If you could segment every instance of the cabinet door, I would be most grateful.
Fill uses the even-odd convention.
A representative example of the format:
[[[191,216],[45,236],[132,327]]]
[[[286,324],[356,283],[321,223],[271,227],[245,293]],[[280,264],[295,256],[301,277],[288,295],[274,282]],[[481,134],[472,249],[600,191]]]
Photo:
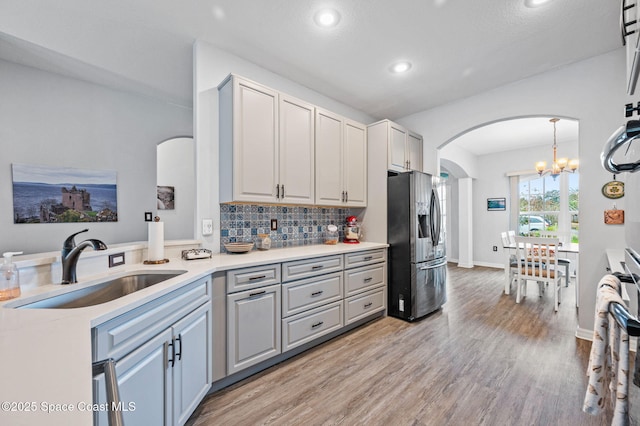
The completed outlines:
[[[422,137],[413,133],[409,132],[407,136],[407,153],[409,163],[408,164],[410,169],[422,172],[423,170],[423,160]]]
[[[316,109],[316,139],[315,143],[316,163],[316,204],[321,205],[332,205],[334,206],[343,204],[344,194],[342,170],[342,163],[343,159],[342,150],[342,140],[343,136],[342,123],[342,118],[329,112]]]
[[[277,92],[256,84],[235,78],[234,82],[233,107],[233,172],[234,200],[238,201],[269,202],[275,202],[278,165],[278,101]]]
[[[171,367],[167,365],[166,359],[171,357],[171,351],[166,355],[168,344],[172,339],[171,329],[167,329],[125,357],[117,361],[116,372],[120,398],[122,405],[124,422],[127,426],[172,425],[172,408],[170,403],[172,383],[172,376]],[[106,391],[104,374],[94,377],[94,400],[99,404],[106,404]],[[102,426],[108,426],[107,411],[96,411],[94,424]]]
[[[389,123],[388,159],[388,170],[391,170],[401,172],[406,171],[407,166],[406,161],[405,154],[407,131],[403,128],[394,123]]]
[[[344,185],[347,205],[355,207],[366,207],[367,201],[367,149],[366,126],[352,121],[346,120],[344,126],[343,172],[344,174]]]
[[[280,199],[286,203],[301,204],[314,204],[315,163],[314,158],[314,134],[315,110],[314,106],[281,94],[279,105],[280,126],[279,131],[279,171]]]
[[[227,295],[227,340],[228,344],[227,373],[231,374],[281,353],[281,331],[280,327],[281,309],[281,293],[280,284],[231,294]]]
[[[212,345],[211,338],[211,304],[207,303],[176,323],[172,328],[174,340],[176,347],[176,360],[173,370],[173,425],[184,425],[209,389],[211,384],[211,349]]]

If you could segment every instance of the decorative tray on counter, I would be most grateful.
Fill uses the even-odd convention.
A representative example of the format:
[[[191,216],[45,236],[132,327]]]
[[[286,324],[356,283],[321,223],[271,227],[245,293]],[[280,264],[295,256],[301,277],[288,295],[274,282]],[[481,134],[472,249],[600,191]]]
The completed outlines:
[[[253,242],[249,242],[245,243],[241,242],[232,242],[230,243],[224,243],[224,246],[227,252],[232,253],[245,253],[249,252],[253,248],[254,244]]]
[[[182,259],[187,260],[204,259],[212,257],[212,251],[207,249],[201,248],[196,249],[182,250]]]

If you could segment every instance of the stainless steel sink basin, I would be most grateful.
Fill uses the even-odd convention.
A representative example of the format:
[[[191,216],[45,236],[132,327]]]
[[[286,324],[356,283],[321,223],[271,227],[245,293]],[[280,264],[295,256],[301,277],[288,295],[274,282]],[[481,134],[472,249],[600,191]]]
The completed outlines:
[[[47,298],[17,307],[30,309],[37,308],[62,309],[86,307],[111,301],[178,276],[186,272],[182,269],[177,271],[143,271],[135,272],[97,284],[59,295]]]

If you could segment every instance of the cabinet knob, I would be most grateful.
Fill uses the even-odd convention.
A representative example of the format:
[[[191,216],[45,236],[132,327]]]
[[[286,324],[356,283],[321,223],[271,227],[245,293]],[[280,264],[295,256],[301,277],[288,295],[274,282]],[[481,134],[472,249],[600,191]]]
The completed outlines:
[[[324,293],[323,292],[321,289],[320,291],[318,291],[311,293],[312,298],[313,297],[318,296]]]
[[[364,307],[365,309],[371,307],[373,303],[371,302],[367,303],[364,305]]]
[[[280,186],[278,183],[276,186],[276,198],[279,199],[280,197]]]
[[[319,326],[323,325],[323,321],[321,321],[319,322],[311,325],[312,330],[314,328],[321,327]]]
[[[281,186],[281,198],[285,198],[285,187],[283,183]]]

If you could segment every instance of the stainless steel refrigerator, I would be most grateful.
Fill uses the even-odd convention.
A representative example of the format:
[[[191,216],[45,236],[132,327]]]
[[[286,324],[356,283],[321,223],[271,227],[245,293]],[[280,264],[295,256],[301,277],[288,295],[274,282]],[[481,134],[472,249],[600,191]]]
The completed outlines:
[[[442,186],[439,179],[427,174],[414,171],[405,173],[389,173],[387,206],[388,216],[389,270],[388,293],[388,314],[409,321],[418,319],[440,308],[446,301],[446,260],[445,239],[442,209]]]

